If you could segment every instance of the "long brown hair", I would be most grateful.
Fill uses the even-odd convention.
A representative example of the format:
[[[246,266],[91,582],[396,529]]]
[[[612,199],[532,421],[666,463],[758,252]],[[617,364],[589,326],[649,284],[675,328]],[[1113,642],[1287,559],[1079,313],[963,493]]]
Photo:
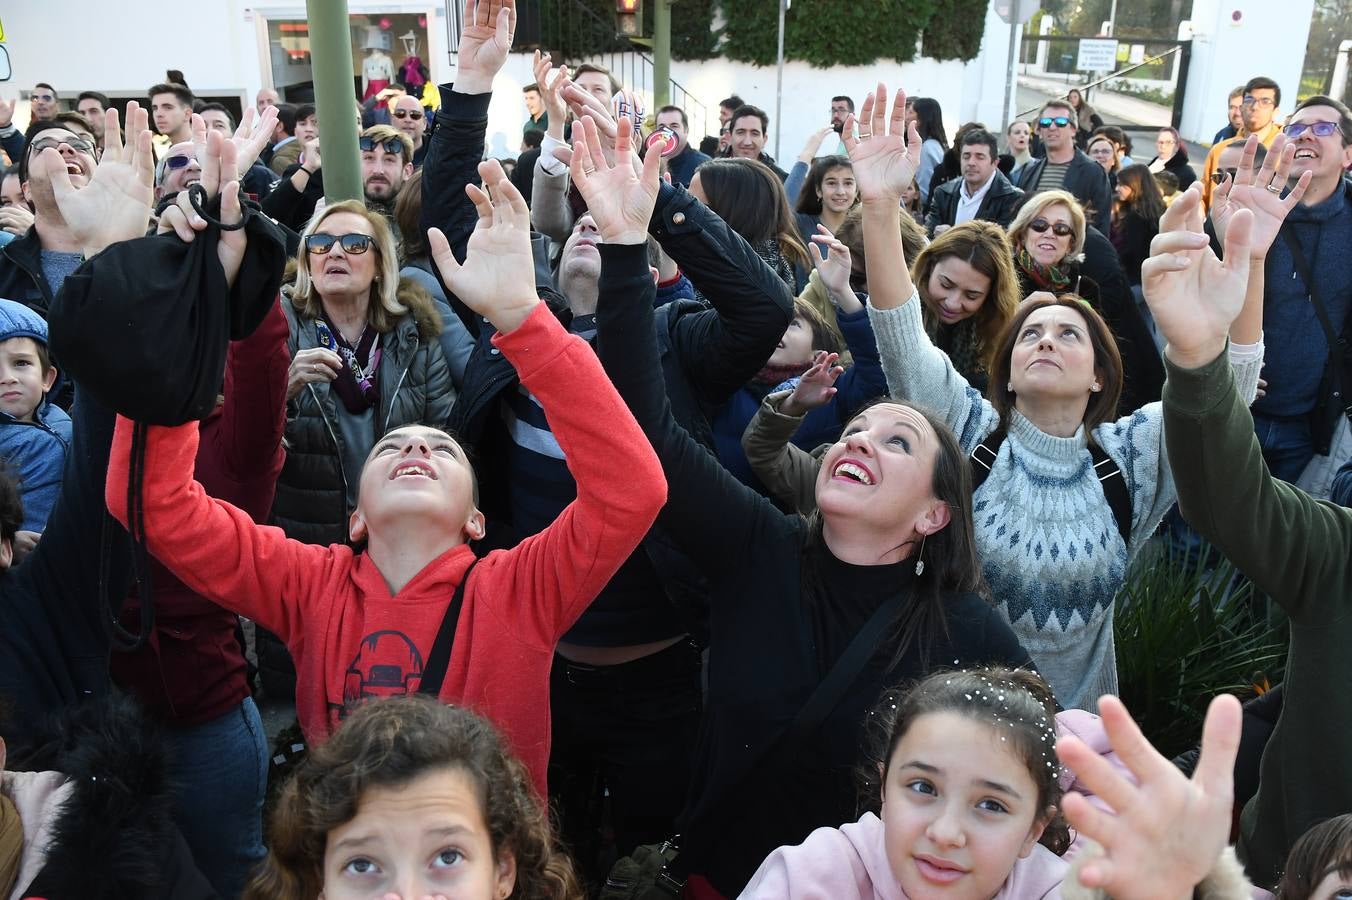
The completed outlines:
[[[841,169],[848,171],[852,177],[853,171],[852,161],[846,156],[830,155],[814,160],[803,185],[799,192],[795,211],[816,216],[822,215],[823,207],[823,199],[820,195],[822,183],[827,175],[834,170]],[[858,205],[859,195],[856,188],[855,205]]]
[[[1085,434],[1092,441],[1092,432],[1097,426],[1114,418],[1123,385],[1123,365],[1115,338],[1100,314],[1084,299],[1074,294],[1063,294],[1056,297],[1042,297],[1023,301],[1005,327],[997,343],[987,391],[987,398],[999,413],[1001,429],[1007,429],[1015,402],[1015,394],[1010,388],[1011,354],[1025,321],[1036,310],[1054,306],[1064,306],[1081,314],[1085,321],[1094,353],[1094,363],[1101,376],[1101,389],[1091,395],[1084,417]]]
[[[1121,170],[1118,174],[1118,186],[1127,186],[1130,191],[1130,198],[1125,201],[1117,201],[1114,208],[1114,221],[1129,211],[1135,213],[1149,223],[1156,224],[1165,211],[1166,205],[1155,179],[1148,166],[1141,164],[1134,164]]]
[[[448,768],[465,773],[477,787],[495,858],[505,851],[514,855],[517,877],[510,897],[520,900],[579,900],[583,895],[569,857],[555,846],[546,814],[535,795],[525,766],[509,754],[497,730],[484,718],[464,708],[448,706],[431,697],[415,694],[366,702],[357,709],[328,741],[315,747],[283,789],[270,821],[268,856],[246,889],[245,900],[292,900],[315,897],[321,891],[327,834],[356,816],[363,793],[371,788],[401,786],[429,772]]]
[[[912,271],[912,279],[920,293],[928,323],[937,320],[937,308],[927,295],[930,278],[937,264],[947,258],[958,258],[989,279],[990,285],[985,301],[974,315],[976,333],[982,347],[982,363],[987,372],[991,371],[997,342],[1004,325],[1014,314],[1021,299],[1021,288],[1013,262],[1013,254],[1005,231],[994,223],[980,220],[970,220],[947,230],[924,249],[915,260]]]
[[[791,264],[810,269],[812,264],[806,249],[798,235],[795,219],[782,183],[769,167],[757,160],[730,157],[712,159],[700,165],[697,174],[708,206],[734,230],[752,245],[772,239],[777,241],[781,255]]]

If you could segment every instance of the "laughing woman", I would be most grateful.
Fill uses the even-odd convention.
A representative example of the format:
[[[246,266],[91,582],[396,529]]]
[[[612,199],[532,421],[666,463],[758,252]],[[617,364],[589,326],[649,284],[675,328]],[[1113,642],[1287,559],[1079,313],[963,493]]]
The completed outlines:
[[[865,713],[885,687],[941,667],[996,660],[1015,666],[1028,664],[1027,656],[993,606],[977,594],[981,584],[972,538],[967,464],[949,429],[912,404],[882,401],[849,420],[843,437],[830,448],[816,488],[820,514],[809,519],[785,514],[741,484],[674,422],[665,393],[652,321],[653,286],[644,246],[658,188],[655,163],[638,176],[630,165],[625,125],[617,139],[614,167],[604,162],[595,126],[585,118],[574,131],[587,137],[574,148],[572,175],[603,235],[597,353],[659,455],[672,488],[660,521],[707,575],[710,585],[710,661],[704,732],[697,753],[692,800],[682,827],[681,865],[704,890],[735,897],[770,849],[803,840],[815,827],[855,817],[852,778]],[[848,675],[835,697],[817,692],[839,664]],[[798,718],[813,696],[823,705],[816,715]],[[661,220],[653,227],[675,230],[682,222]]]
[[[1012,626],[1065,707],[1088,708],[1100,694],[1118,692],[1112,624],[1113,596],[1124,581],[1128,565],[1177,497],[1163,445],[1162,408],[1157,402],[1114,421],[1123,368],[1116,344],[1101,316],[1074,294],[1039,294],[1024,301],[998,343],[987,400],[974,390],[929,339],[894,224],[901,190],[914,175],[921,148],[913,130],[909,142],[902,139],[904,93],[898,92],[888,135],[885,90],[881,85],[860,110],[868,140],[847,139],[863,201],[871,317],[892,396],[923,399],[936,409],[986,475],[974,495],[975,534],[987,581]],[[1260,294],[1251,293],[1232,331],[1231,357],[1243,395],[1252,401],[1262,360]],[[1197,212],[1196,198],[1190,193],[1166,215],[1183,216]]]

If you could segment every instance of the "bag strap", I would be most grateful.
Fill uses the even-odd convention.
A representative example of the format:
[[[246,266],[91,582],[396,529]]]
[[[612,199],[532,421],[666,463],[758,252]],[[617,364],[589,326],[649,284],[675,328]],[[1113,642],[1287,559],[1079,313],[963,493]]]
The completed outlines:
[[[969,460],[972,476],[972,482],[973,492],[983,484],[989,475],[995,462],[1000,448],[1006,436],[1005,428],[999,428],[973,448],[969,455]]]
[[[855,636],[826,676],[809,697],[790,725],[784,739],[790,745],[796,744],[815,730],[836,707],[848,689],[856,680],[874,654],[883,631],[893,622],[903,601],[903,597],[900,593],[881,604]]]
[[[439,695],[449,664],[459,617],[470,575],[480,560],[475,559],[466,570],[458,586],[446,611],[426,662],[418,692],[435,697]]]
[[[1132,505],[1125,478],[1116,462],[1097,444],[1091,444],[1088,448],[1092,458],[1094,471],[1111,510],[1119,532],[1125,544],[1129,546],[1132,527]]]
[[[1329,373],[1335,399],[1341,406],[1344,414],[1352,424],[1352,400],[1344,389],[1342,365],[1347,356],[1349,342],[1334,331],[1325,306],[1320,297],[1308,263],[1293,230],[1282,228],[1281,233],[1292,255],[1295,267],[1307,290],[1308,297],[1315,310],[1328,344],[1330,353]]]

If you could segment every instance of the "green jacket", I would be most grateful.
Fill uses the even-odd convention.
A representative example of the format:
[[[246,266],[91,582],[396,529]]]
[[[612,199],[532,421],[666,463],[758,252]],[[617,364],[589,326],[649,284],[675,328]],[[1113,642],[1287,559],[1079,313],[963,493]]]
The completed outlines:
[[[1195,371],[1170,366],[1163,394],[1166,441],[1184,518],[1287,611],[1291,625],[1283,711],[1263,756],[1259,791],[1242,812],[1239,850],[1254,883],[1269,888],[1278,880],[1291,845],[1314,823],[1352,811],[1352,580],[1352,510],[1313,499],[1295,487],[1272,478],[1265,467],[1250,414],[1237,393],[1226,355]]]

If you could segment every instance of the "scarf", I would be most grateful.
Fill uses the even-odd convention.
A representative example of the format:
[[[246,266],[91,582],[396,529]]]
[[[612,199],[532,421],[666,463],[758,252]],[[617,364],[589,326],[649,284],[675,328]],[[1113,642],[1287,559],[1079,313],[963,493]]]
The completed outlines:
[[[382,351],[374,346],[379,335],[370,325],[366,325],[354,348],[325,315],[315,323],[319,345],[339,354],[344,364],[332,384],[347,410],[354,415],[359,415],[375,405],[380,396],[375,380]]]
[[[12,891],[20,869],[24,839],[23,826],[16,806],[8,796],[0,794],[0,897],[7,897]]]
[[[1026,249],[1021,248],[1016,255],[1017,264],[1039,290],[1049,291],[1058,295],[1067,291],[1071,283],[1071,277],[1067,271],[1057,265],[1044,265],[1033,259]]]
[[[972,386],[977,387],[979,382],[984,382],[987,377],[984,361],[984,349],[976,328],[976,317],[972,316],[953,325],[942,324],[933,314],[926,314],[927,328],[935,345],[949,356],[955,370],[965,378]]]
[[[764,386],[769,386],[776,390],[782,388],[786,382],[793,381],[796,387],[796,379],[800,378],[812,365],[809,363],[773,365],[768,363],[758,371],[752,379],[753,383]]]

